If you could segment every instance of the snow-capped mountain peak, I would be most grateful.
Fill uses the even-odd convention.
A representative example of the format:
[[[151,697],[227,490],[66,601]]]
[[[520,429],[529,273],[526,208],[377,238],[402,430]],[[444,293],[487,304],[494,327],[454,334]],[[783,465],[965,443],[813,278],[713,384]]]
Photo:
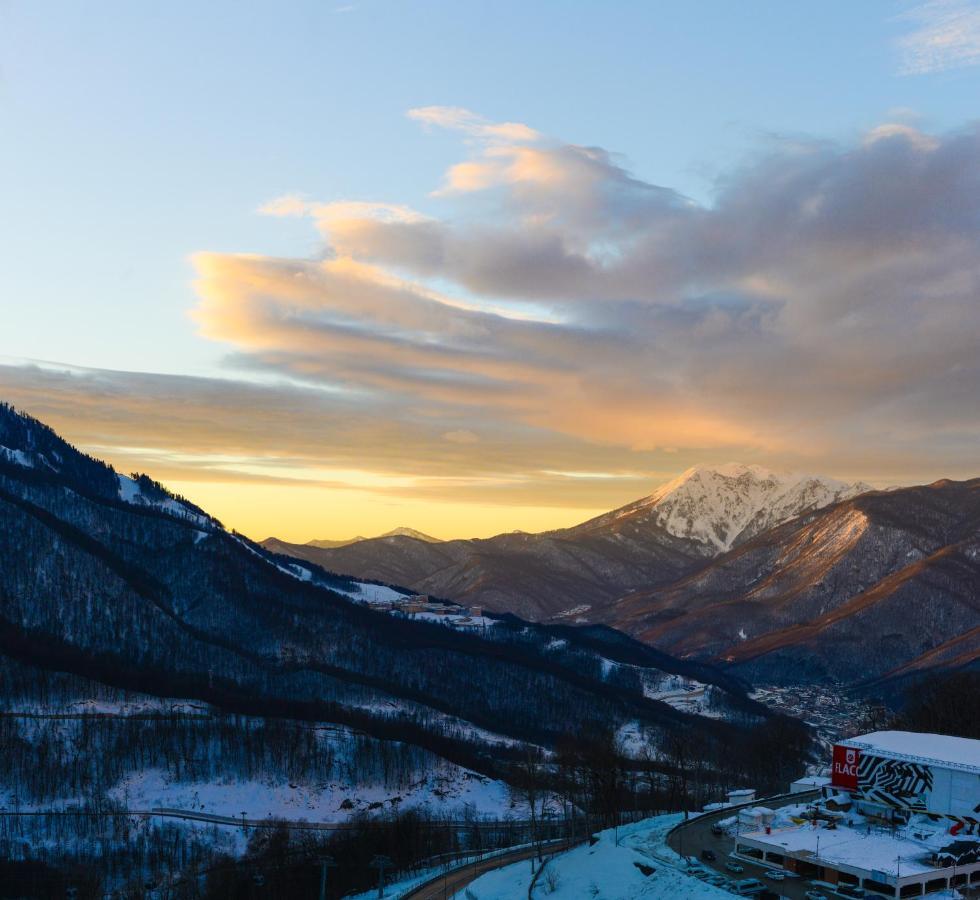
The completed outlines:
[[[761,466],[730,463],[720,466],[695,466],[663,485],[648,497],[633,505],[633,512],[645,508],[656,515],[656,523],[675,536],[696,540],[721,553],[762,531],[810,510],[818,509],[872,489],[870,485],[861,482],[849,483],[824,476],[796,473],[779,473]]]

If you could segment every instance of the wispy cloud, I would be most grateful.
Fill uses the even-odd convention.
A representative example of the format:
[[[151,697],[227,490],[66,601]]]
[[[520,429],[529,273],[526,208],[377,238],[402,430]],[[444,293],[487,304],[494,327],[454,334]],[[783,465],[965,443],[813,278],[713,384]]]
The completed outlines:
[[[914,30],[898,40],[902,57],[901,71],[905,74],[926,74],[944,70],[980,64],[980,5],[968,0],[930,0],[913,8],[901,17],[915,24]]]
[[[488,141],[517,142],[533,142],[541,139],[541,134],[523,123],[512,122],[494,123],[467,109],[459,107],[429,106],[410,109],[407,114],[409,118],[424,124],[460,131],[472,137]]]

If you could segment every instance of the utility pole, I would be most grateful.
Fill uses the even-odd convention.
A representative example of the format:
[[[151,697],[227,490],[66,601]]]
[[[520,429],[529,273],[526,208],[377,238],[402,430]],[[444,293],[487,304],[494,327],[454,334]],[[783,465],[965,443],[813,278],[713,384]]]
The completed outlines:
[[[373,858],[370,866],[379,870],[378,898],[383,898],[384,894],[384,875],[385,869],[392,866],[393,862],[388,856],[379,854]]]
[[[246,810],[241,812],[242,819],[242,823],[243,835],[247,835],[246,814]]]
[[[326,900],[327,870],[331,867],[336,867],[337,864],[332,856],[328,855],[322,855],[319,861],[321,869],[319,900]]]

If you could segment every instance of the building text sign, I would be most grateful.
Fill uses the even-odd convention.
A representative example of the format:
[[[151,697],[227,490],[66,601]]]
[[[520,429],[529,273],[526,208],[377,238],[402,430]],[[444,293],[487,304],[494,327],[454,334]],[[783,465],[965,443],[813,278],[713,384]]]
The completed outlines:
[[[832,771],[831,781],[833,786],[856,791],[858,784],[858,769],[860,757],[860,751],[855,748],[835,745],[833,750]]]

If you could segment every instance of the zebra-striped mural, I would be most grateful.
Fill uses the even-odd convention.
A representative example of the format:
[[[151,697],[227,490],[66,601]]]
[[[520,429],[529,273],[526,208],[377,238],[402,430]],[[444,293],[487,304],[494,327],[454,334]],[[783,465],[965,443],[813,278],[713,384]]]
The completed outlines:
[[[873,756],[865,752],[860,757],[858,772],[858,792],[867,800],[914,812],[927,810],[927,797],[933,786],[933,774],[930,766]]]

